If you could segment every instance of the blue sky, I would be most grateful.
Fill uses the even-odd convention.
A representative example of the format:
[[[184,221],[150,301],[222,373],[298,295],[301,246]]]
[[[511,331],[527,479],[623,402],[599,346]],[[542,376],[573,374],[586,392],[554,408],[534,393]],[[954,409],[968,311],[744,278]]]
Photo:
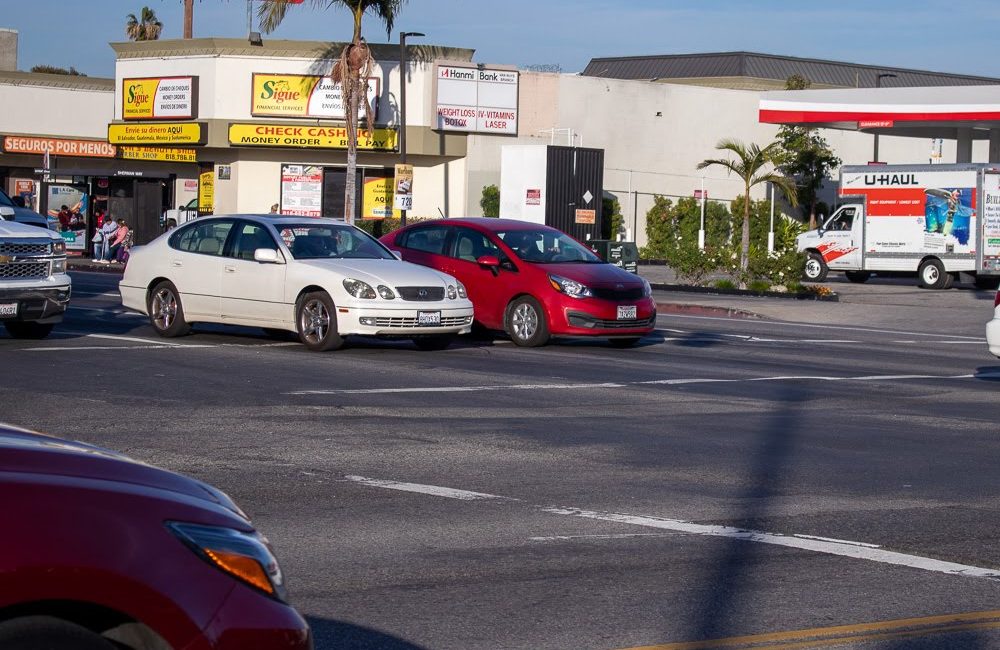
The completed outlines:
[[[379,22],[368,16],[364,34],[370,42],[398,41],[398,30],[426,32],[423,42],[476,49],[476,61],[498,64],[558,64],[567,72],[581,71],[592,57],[743,50],[871,64],[1000,77],[1000,58],[993,47],[1000,29],[1000,4],[985,0],[881,0],[822,2],[811,0],[408,0],[390,40]],[[91,76],[114,76],[114,56],[107,42],[124,40],[125,15],[140,12],[142,0],[5,0],[0,26],[19,30],[19,69],[26,70],[37,63],[75,68]],[[308,1],[293,9],[273,38],[343,40],[349,37],[352,22],[346,10],[317,10]],[[195,0],[194,37],[243,37],[247,31],[247,0]],[[183,0],[145,0],[164,24],[163,38],[181,37]]]

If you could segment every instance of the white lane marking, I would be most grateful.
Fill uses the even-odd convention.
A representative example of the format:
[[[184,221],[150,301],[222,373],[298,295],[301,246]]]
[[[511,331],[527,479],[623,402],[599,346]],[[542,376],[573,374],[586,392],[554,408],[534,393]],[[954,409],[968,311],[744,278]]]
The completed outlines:
[[[80,290],[73,291],[73,298],[85,297],[89,298],[102,297],[111,297],[120,298],[120,294],[118,291],[114,291],[98,293],[89,292]]]
[[[97,312],[111,314],[118,316],[122,316],[140,318],[144,319],[148,318],[146,315],[124,310],[85,307],[70,305],[67,309],[77,311]]]
[[[767,544],[953,575],[994,579],[1000,579],[1000,571],[885,550],[874,544],[807,535],[788,535],[720,525],[702,524],[681,520],[650,516],[594,511],[570,507],[527,505],[549,514],[604,521],[695,535],[717,537]],[[494,500],[522,501],[515,498],[438,486],[348,475],[346,480],[368,486],[430,495],[468,501],[489,499]],[[556,536],[548,538],[530,538],[536,540],[573,539],[569,537]]]
[[[590,535],[561,535],[551,536],[529,537],[529,541],[543,542],[554,541],[588,540],[595,539],[624,539],[650,537],[654,537],[659,538],[676,536],[676,533],[636,533],[626,534],[606,534],[602,535],[598,534]]]
[[[1000,379],[1000,371],[972,374],[948,375],[914,374],[900,375],[874,375],[841,377],[812,375],[790,375],[741,378],[681,378],[625,382],[550,384],[520,384],[485,386],[457,386],[345,389],[319,389],[292,391],[281,393],[285,395],[305,396],[314,395],[429,393],[503,391],[584,389],[601,388],[625,388],[636,386],[678,385],[708,383],[732,383],[802,381],[846,382],[861,381],[887,381],[933,379],[940,380],[981,379]]]
[[[698,535],[720,537],[768,544],[906,567],[947,574],[995,579],[1000,579],[1000,571],[900,553],[854,542],[832,541],[807,537],[794,536],[716,525],[704,525],[685,521],[645,516],[600,512],[571,508],[550,507],[541,509],[549,513],[688,533]]]
[[[176,347],[167,347],[160,345],[125,345],[121,346],[81,346],[47,347],[23,348],[16,351],[27,352],[57,352],[87,350],[119,350],[123,351],[136,350],[158,350],[179,349]],[[209,345],[194,344],[190,345],[178,346],[184,349],[211,348],[219,346]]]
[[[933,333],[912,332],[886,329],[830,325],[776,321],[768,321],[764,324],[757,320],[756,323],[770,327],[774,326],[781,327],[845,330],[849,331],[892,334],[924,337],[962,339],[977,341],[984,341],[984,338],[970,336]],[[657,319],[664,318],[675,318],[720,321],[733,323],[734,319],[723,317],[701,316],[674,314],[658,314]],[[743,323],[753,323],[756,321],[739,321]]]
[[[485,386],[463,386],[419,387],[382,388],[360,389],[303,390],[282,393],[286,395],[320,395],[343,394],[386,394],[409,393],[479,392],[484,391],[560,389],[601,388],[623,388],[628,384],[616,383],[586,383],[584,384],[529,384]]]
[[[518,499],[483,493],[436,486],[370,478],[359,476],[349,475],[344,478],[350,481],[373,487],[425,494],[461,500],[474,500],[493,499],[518,501]]]
[[[104,339],[120,341],[137,342],[149,345],[160,345],[168,347],[187,347],[186,344],[164,341],[145,338],[91,333],[84,336],[91,338]]]

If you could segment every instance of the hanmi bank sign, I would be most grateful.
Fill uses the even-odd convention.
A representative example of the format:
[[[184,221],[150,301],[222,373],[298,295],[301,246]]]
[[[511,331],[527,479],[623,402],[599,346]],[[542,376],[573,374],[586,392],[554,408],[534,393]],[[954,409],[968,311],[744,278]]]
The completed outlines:
[[[480,66],[473,64],[459,64],[437,63],[435,67],[435,100],[436,130],[450,131],[517,135],[519,72],[515,68]]]

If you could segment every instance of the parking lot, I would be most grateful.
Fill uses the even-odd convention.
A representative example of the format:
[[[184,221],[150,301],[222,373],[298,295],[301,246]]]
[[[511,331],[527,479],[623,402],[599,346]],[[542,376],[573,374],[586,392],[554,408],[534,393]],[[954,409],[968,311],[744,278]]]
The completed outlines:
[[[895,647],[914,634],[925,647],[995,647],[1000,556],[992,541],[997,499],[995,468],[1000,458],[994,401],[1000,363],[986,353],[983,332],[993,295],[968,289],[929,293],[899,279],[845,287],[840,304],[659,293],[658,330],[634,349],[616,350],[599,341],[568,341],[538,349],[517,348],[504,339],[464,339],[446,351],[420,352],[408,341],[355,340],[337,353],[317,354],[249,328],[199,327],[187,338],[159,339],[142,316],[121,311],[112,274],[77,272],[69,317],[50,338],[35,342],[0,338],[4,359],[1,420],[121,450],[137,458],[209,481],[233,496],[274,544],[288,577],[293,603],[309,618],[319,648],[627,648],[745,637],[773,648],[835,636],[847,647]],[[714,307],[735,307],[757,318],[726,318]]]

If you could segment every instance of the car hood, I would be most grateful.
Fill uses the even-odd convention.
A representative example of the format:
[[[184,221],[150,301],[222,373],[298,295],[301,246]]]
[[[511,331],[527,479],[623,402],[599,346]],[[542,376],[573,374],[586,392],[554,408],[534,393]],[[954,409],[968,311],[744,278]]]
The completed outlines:
[[[246,520],[245,515],[229,497],[214,487],[188,477],[142,463],[116,452],[80,442],[67,440],[0,424],[0,481],[5,473],[27,474],[82,478],[135,485],[176,493],[222,506]]]
[[[620,283],[625,288],[643,287],[643,283],[640,276],[628,272],[610,263],[559,263],[555,264],[536,265],[541,270],[573,280],[589,286],[614,287]]]
[[[41,229],[40,226],[14,221],[9,221],[0,219],[0,236],[11,237],[33,237],[46,238],[58,241],[61,239],[60,236],[47,230]],[[15,208],[16,212],[20,208]]]
[[[377,259],[317,259],[300,261],[301,264],[317,269],[330,270],[346,277],[361,280],[370,284],[384,284],[391,287],[408,286],[444,286],[455,283],[454,279],[448,275],[430,268],[397,260]]]

